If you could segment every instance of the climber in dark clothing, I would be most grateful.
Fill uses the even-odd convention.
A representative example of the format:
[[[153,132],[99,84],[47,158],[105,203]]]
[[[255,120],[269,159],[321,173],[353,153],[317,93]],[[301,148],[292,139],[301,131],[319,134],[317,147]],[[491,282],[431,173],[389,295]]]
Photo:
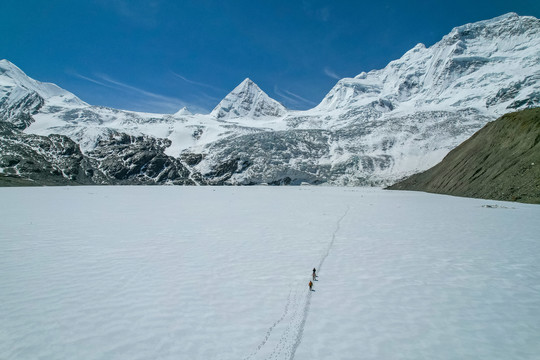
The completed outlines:
[[[312,273],[313,280],[315,280],[317,276],[316,275],[316,270],[317,269],[313,268],[313,275]]]

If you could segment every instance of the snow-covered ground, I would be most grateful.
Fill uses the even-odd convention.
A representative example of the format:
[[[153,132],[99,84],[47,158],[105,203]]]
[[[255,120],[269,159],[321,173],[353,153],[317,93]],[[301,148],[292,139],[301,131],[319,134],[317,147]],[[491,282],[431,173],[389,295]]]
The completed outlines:
[[[309,187],[51,187],[47,188],[0,188],[0,359],[442,359],[538,359],[540,351],[540,206],[374,189]],[[320,270],[312,293],[307,288],[313,266]]]

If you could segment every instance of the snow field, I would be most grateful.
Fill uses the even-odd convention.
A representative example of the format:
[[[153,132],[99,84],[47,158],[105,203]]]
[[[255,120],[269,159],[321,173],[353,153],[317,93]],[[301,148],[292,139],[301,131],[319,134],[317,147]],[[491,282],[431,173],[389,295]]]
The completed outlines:
[[[403,192],[389,194],[385,193],[366,199],[371,209],[360,203],[351,206],[351,216],[345,218],[319,280],[317,298],[313,301],[310,318],[304,334],[310,345],[299,348],[296,358],[380,359],[536,359],[540,350],[540,278],[539,207],[533,205],[505,204],[515,209],[488,209],[481,207],[487,201]]]
[[[0,359],[342,359],[452,359],[475,358],[504,359],[535,359],[540,351],[540,246],[538,241],[540,210],[538,206],[374,189],[311,187],[53,187],[49,188],[0,188],[0,239]],[[320,270],[312,293],[307,288],[313,266]],[[484,204],[495,203],[509,208],[482,208]]]

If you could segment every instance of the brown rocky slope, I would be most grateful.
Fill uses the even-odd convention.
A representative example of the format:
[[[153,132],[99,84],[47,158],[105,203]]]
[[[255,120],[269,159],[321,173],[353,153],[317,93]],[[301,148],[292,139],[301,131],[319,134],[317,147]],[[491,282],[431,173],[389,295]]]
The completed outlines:
[[[508,114],[486,125],[471,137],[449,153],[440,163],[426,171],[412,176],[389,187],[392,190],[411,190],[478,198],[524,202],[540,204],[540,108],[535,108]]]

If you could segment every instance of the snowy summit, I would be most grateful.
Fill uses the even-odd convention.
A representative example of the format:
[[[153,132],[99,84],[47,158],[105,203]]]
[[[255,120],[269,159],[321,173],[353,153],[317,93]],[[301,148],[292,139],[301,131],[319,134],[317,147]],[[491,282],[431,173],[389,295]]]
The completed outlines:
[[[218,119],[249,118],[253,119],[265,117],[280,117],[286,114],[286,108],[278,102],[270,97],[263,91],[250,79],[248,77],[233,90],[215,107],[211,113],[212,116]]]

